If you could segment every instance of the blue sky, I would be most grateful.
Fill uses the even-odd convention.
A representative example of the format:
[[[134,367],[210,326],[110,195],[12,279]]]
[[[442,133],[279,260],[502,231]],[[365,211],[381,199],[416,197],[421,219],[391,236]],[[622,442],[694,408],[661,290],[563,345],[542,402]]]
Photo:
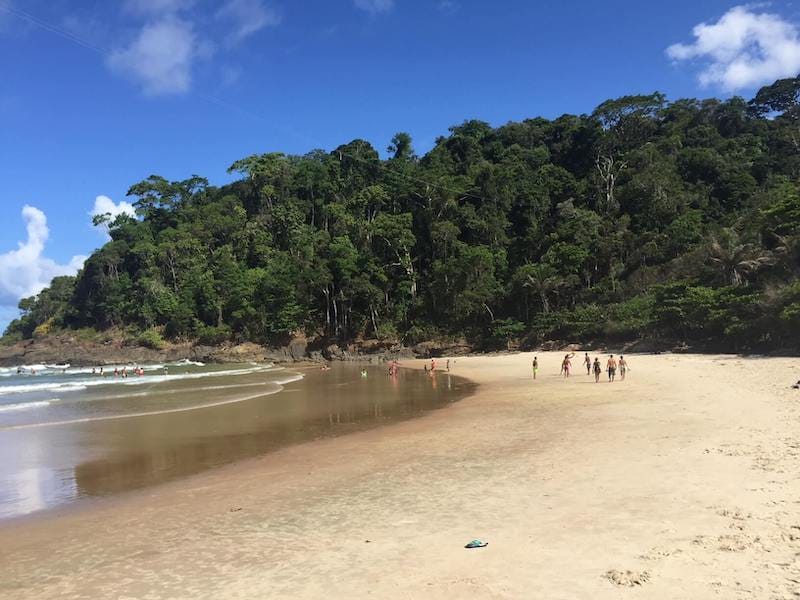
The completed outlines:
[[[684,0],[661,3],[616,0],[557,2],[458,0],[155,0],[0,0],[0,207],[0,328],[14,315],[18,297],[38,291],[53,275],[75,271],[84,256],[103,243],[103,232],[91,229],[90,214],[97,202],[121,211],[128,186],[154,173],[176,180],[197,173],[218,184],[227,181],[226,166],[245,155],[270,151],[304,153],[314,148],[330,149],[359,136],[383,151],[394,132],[409,131],[421,153],[451,126],[473,117],[497,124],[529,117],[589,112],[605,99],[631,93],[663,91],[668,97],[750,95],[762,84],[800,72],[800,9],[789,2],[738,6],[735,2]]]

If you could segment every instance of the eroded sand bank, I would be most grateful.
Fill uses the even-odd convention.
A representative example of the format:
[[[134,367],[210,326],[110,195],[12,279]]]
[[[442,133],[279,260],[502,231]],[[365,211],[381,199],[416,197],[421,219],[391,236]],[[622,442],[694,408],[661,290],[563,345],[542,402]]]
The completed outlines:
[[[557,373],[561,353],[540,353],[539,381],[530,381],[531,354],[457,359],[451,371],[481,384],[475,396],[416,420],[351,435],[305,444],[79,512],[52,515],[0,527],[0,597],[19,598],[488,598],[791,598],[800,593],[800,393],[788,387],[800,377],[797,359],[747,359],[729,356],[630,356],[631,373],[625,382],[595,384],[575,358],[575,375],[565,382]],[[490,542],[487,548],[466,551],[462,545],[477,536]]]

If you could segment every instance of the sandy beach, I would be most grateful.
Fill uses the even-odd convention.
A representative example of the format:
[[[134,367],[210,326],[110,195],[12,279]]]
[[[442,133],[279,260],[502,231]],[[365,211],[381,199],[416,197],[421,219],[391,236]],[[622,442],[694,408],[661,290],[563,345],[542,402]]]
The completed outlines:
[[[77,510],[48,513],[0,525],[0,598],[465,598],[796,598],[800,593],[800,391],[788,387],[800,377],[797,359],[683,355],[629,356],[631,371],[626,381],[594,383],[575,357],[574,375],[566,380],[558,375],[561,353],[539,353],[539,379],[531,381],[531,354],[462,358],[451,363],[451,372],[479,384],[475,395],[419,418],[340,437],[311,442]],[[475,537],[489,542],[486,548],[468,550],[462,546]],[[407,361],[406,368],[422,368],[422,361]]]

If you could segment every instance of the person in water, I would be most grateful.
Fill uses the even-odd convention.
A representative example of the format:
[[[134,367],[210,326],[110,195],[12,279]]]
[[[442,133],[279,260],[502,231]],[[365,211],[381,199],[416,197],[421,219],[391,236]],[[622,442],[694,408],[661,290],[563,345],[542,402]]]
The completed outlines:
[[[608,378],[609,382],[614,382],[617,366],[617,362],[613,355],[610,355],[607,362],[607,366]]]
[[[361,377],[363,378],[367,378],[368,374],[366,369],[362,369],[361,372]]]
[[[435,358],[432,358],[431,361],[431,369],[430,369],[432,372],[435,371],[436,363]]]
[[[628,367],[627,363],[622,355],[620,355],[618,364],[620,375],[621,380],[624,381],[627,373]]]
[[[446,369],[449,373],[450,369],[450,359],[448,358],[446,362]]]
[[[601,364],[599,358],[600,357],[595,357],[595,359],[593,365],[593,369],[595,377],[595,382],[598,383],[599,381],[602,370]]]
[[[532,365],[533,379],[536,380],[538,371],[538,357],[535,356],[532,362]]]
[[[592,362],[588,354],[589,353],[585,353],[584,363],[586,367],[588,376],[591,372]]]

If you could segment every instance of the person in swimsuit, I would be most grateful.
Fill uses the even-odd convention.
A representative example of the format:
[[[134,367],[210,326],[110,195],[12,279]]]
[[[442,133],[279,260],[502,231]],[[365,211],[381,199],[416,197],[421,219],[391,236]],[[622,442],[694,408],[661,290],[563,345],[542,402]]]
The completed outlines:
[[[584,363],[586,367],[587,371],[587,375],[591,374],[591,369],[592,363],[588,353],[585,353]]]
[[[613,355],[610,355],[607,362],[607,366],[608,378],[609,382],[614,382],[617,366],[617,362]]]
[[[624,381],[625,379],[628,368],[627,364],[622,354],[619,358],[618,366],[619,368],[621,380]]]
[[[538,357],[534,357],[532,364],[533,378],[535,381],[537,377],[538,367]]]
[[[571,362],[571,358],[574,357],[574,353],[566,355],[562,364],[562,371],[565,377],[570,377]]]
[[[597,357],[596,356],[593,365],[593,369],[595,377],[595,382],[598,383],[599,381],[602,370],[601,364],[599,358]]]

